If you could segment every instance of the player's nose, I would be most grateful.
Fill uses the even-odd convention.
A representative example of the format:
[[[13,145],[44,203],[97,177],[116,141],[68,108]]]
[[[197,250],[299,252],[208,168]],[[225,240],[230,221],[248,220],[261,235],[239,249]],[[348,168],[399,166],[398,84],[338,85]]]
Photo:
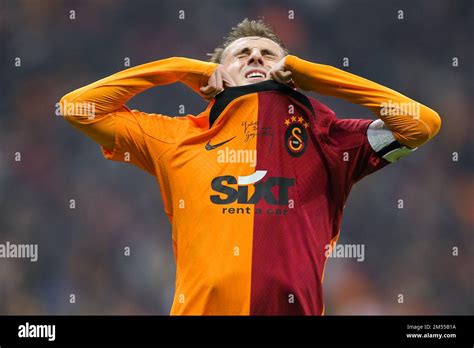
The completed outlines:
[[[251,52],[249,56],[247,64],[250,65],[264,65],[263,62],[263,57],[259,49],[254,48]]]

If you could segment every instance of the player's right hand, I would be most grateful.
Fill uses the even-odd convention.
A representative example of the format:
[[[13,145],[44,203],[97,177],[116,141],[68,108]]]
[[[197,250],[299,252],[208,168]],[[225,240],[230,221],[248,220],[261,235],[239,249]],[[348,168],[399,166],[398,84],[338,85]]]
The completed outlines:
[[[203,95],[204,95],[205,99],[210,100],[223,91],[225,87],[231,87],[236,85],[232,78],[225,69],[223,65],[220,64],[213,73],[209,79],[207,86],[201,87],[200,90]]]

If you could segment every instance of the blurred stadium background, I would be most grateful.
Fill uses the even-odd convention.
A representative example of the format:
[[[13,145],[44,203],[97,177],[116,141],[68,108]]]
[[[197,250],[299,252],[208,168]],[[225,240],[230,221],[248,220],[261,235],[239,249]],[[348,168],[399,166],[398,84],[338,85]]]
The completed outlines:
[[[245,18],[263,18],[274,26],[292,53],[305,59],[342,68],[343,57],[350,58],[350,66],[344,69],[393,88],[431,107],[441,115],[443,122],[440,134],[428,145],[402,161],[366,178],[354,188],[345,209],[340,243],[365,243],[365,261],[330,259],[327,265],[324,285],[326,314],[474,314],[474,244],[473,107],[473,44],[474,2],[470,0],[382,1],[342,0],[256,1],[176,1],[166,0],[2,1],[0,12],[1,49],[0,186],[0,243],[39,243],[39,261],[0,259],[0,314],[168,314],[173,299],[175,266],[172,253],[171,232],[154,178],[134,167],[104,160],[97,145],[55,115],[55,103],[67,92],[123,69],[125,57],[129,57],[132,66],[172,56],[182,56],[204,60],[233,26]],[[179,104],[185,105],[187,113],[198,114],[207,104],[183,85],[175,84],[155,88],[135,98],[129,105],[144,111],[179,116]],[[374,118],[369,111],[335,99],[315,96],[331,107],[342,118]],[[21,57],[21,67],[14,67],[14,57]],[[14,162],[15,152],[21,152],[22,162]],[[76,199],[76,209],[69,209],[69,199]],[[397,209],[397,199],[404,199],[404,209]],[[178,19],[178,10],[185,10],[185,20]],[[69,294],[76,294],[76,304],[69,303]],[[288,10],[294,10],[295,20],[288,20]],[[131,247],[131,256],[123,256],[126,246]],[[69,19],[69,10],[75,10],[76,20]],[[453,57],[459,57],[459,66],[453,67]],[[398,294],[404,294],[404,304],[398,303]],[[459,247],[459,256],[452,256],[454,247]],[[452,160],[454,151],[460,156],[457,162]],[[404,20],[396,19],[402,9]]]

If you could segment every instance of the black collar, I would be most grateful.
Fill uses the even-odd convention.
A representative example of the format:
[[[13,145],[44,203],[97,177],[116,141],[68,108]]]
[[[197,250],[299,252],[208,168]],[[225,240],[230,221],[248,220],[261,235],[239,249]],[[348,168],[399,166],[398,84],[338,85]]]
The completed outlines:
[[[215,102],[210,111],[209,126],[210,128],[228,104],[233,100],[244,95],[258,92],[269,91],[277,91],[286,94],[295,99],[308,108],[314,115],[314,110],[308,98],[303,94],[286,85],[277,82],[273,80],[268,80],[261,82],[242,86],[230,87],[225,88],[223,92],[219,94],[215,97]]]

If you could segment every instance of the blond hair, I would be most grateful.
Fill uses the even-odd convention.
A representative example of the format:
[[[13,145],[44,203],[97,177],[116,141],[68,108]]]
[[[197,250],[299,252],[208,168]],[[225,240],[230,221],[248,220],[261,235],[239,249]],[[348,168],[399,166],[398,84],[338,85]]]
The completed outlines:
[[[240,38],[247,37],[256,36],[269,39],[273,41],[279,45],[282,49],[285,55],[289,54],[281,39],[276,35],[272,27],[265,23],[262,19],[256,20],[250,20],[246,18],[235,27],[233,27],[231,32],[224,39],[223,43],[219,46],[215,48],[213,53],[207,53],[210,57],[209,61],[216,63],[221,63],[222,56],[225,49],[233,42]]]

